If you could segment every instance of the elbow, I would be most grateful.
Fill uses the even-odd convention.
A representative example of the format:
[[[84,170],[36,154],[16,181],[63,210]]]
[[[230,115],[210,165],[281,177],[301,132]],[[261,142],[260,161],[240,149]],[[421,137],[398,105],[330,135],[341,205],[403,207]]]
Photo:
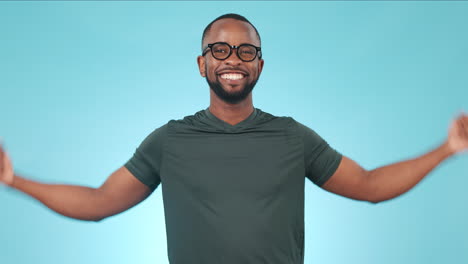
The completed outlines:
[[[406,192],[392,183],[384,182],[381,179],[377,178],[373,171],[369,171],[367,175],[364,185],[365,193],[364,200],[370,203],[375,204],[391,200],[401,195],[401,194]]]
[[[367,189],[370,191],[366,192],[366,194],[364,200],[372,204],[376,204],[390,200],[396,197],[391,195],[392,194],[387,193],[383,190],[380,188],[374,187]]]
[[[105,219],[107,217],[100,215],[85,215],[87,216],[82,215],[80,216],[68,216],[71,218],[84,221],[91,222],[99,222]]]
[[[377,204],[383,201],[384,200],[374,199],[376,198],[372,198],[370,199],[366,199],[366,201],[372,204]]]
[[[90,221],[95,222],[100,222],[105,219],[107,218],[107,216],[101,215],[97,216],[96,216],[91,219],[89,219]]]
[[[366,201],[372,204],[376,204],[387,201],[393,198],[383,195],[380,193],[376,191],[375,191],[371,193],[370,193],[365,200]]]
[[[377,188],[370,188],[368,192],[367,193],[366,197],[364,200],[372,204],[377,204],[387,200],[383,195],[382,197],[382,193],[377,190]]]
[[[83,217],[78,217],[70,216],[70,218],[84,221],[91,222],[99,222],[106,218],[105,217],[91,216],[84,217],[82,216]]]
[[[372,172],[368,172],[365,183],[366,188],[365,189],[365,196],[363,200],[372,204],[377,204],[383,201],[382,197],[379,196],[379,192],[378,187],[375,183],[374,179],[372,175]]]
[[[69,218],[77,220],[85,221],[90,222],[98,222],[102,221],[105,217],[89,216],[82,216],[74,215],[60,214],[62,215]]]

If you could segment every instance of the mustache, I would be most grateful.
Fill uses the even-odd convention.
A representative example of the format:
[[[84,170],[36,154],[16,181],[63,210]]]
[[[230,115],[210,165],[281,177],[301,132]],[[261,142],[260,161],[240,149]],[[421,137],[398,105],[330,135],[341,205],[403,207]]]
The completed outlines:
[[[225,72],[239,72],[245,75],[246,76],[250,75],[249,74],[246,70],[239,67],[227,67],[220,69],[217,71],[216,70],[216,74],[221,74]]]

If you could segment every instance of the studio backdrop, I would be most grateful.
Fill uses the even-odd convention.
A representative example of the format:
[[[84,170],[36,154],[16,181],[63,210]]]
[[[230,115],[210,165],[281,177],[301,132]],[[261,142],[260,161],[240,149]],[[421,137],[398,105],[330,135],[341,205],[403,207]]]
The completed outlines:
[[[159,2],[93,1],[35,2],[0,2],[0,134],[17,172],[29,178],[45,182],[76,184],[97,187],[113,172],[131,157],[135,149],[148,134],[172,119],[178,119],[209,107],[209,88],[198,72],[196,58],[201,52],[201,32],[210,21],[225,13],[238,13],[248,18],[257,28],[261,36],[265,66],[253,94],[254,106],[272,114],[291,117],[315,130],[334,148],[369,169],[417,156],[436,147],[445,140],[449,124],[462,109],[468,111],[468,2],[416,1],[313,2],[250,1]],[[396,199],[375,205],[343,198],[324,191],[306,179],[305,224],[305,264],[468,263],[468,193],[468,154],[448,159],[411,191]],[[168,264],[161,185],[147,200],[122,214],[97,222],[78,221],[58,215],[31,198],[5,187],[0,189],[0,264],[38,264],[127,263]]]

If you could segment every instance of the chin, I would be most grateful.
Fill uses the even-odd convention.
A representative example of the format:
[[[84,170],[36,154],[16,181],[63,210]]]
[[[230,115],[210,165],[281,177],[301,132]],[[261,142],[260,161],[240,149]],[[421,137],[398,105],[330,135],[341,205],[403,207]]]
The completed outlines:
[[[223,89],[226,93],[230,94],[234,94],[241,93],[245,90],[245,87],[241,87],[235,86],[237,87],[233,87],[229,88],[223,87]]]

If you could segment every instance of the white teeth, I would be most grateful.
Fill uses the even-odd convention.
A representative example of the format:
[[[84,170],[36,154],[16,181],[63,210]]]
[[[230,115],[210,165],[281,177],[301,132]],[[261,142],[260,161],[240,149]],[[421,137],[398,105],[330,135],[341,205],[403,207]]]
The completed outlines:
[[[224,79],[235,80],[242,79],[244,76],[242,74],[232,73],[225,73],[227,74],[222,74],[220,77]]]

